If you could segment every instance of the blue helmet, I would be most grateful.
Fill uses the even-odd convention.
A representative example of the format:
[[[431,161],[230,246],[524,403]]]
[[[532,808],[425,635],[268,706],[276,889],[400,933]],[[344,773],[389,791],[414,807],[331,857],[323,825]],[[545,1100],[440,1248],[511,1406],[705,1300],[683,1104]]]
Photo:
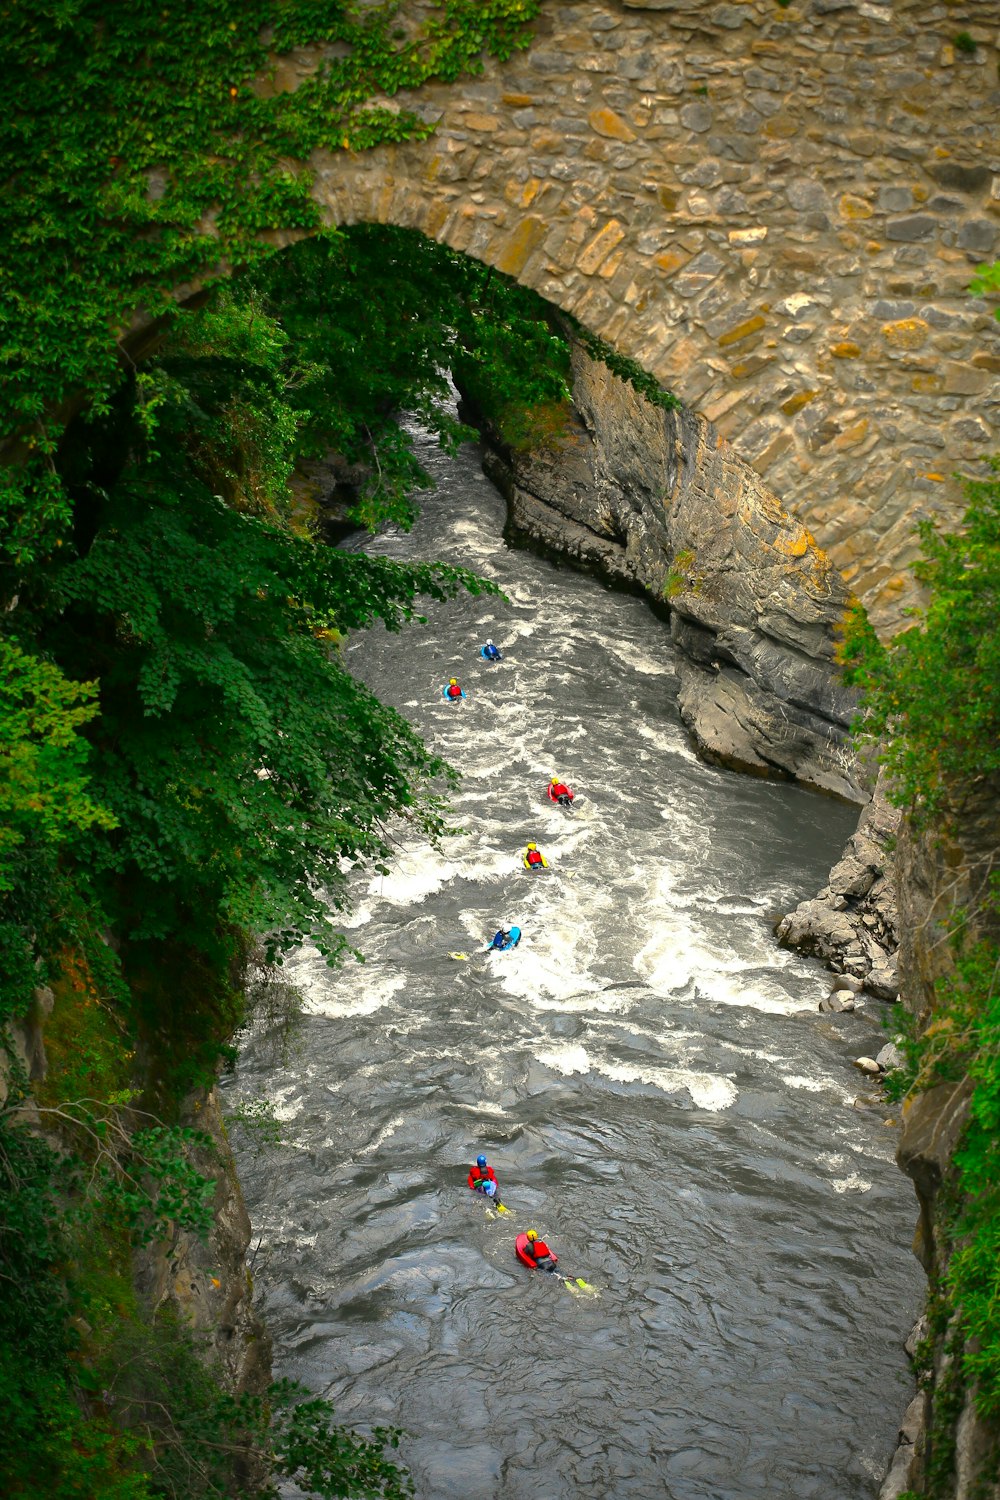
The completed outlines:
[[[477,1166],[481,1168],[485,1167],[487,1164],[487,1159],[485,1155],[479,1155],[477,1158]]]

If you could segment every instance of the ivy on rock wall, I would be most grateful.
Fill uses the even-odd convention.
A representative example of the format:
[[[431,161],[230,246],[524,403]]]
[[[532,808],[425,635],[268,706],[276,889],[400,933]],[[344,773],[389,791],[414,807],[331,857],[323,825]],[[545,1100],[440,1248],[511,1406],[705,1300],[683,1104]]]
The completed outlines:
[[[957,1424],[967,1397],[994,1435],[1000,1422],[1000,1060],[1000,882],[994,853],[977,873],[981,894],[973,911],[955,907],[949,915],[952,971],[937,981],[931,1014],[916,1018],[904,1045],[907,1060],[896,1093],[911,1096],[944,1083],[968,1079],[972,1085],[969,1119],[955,1157],[954,1175],[934,1200],[936,1263],[932,1270],[929,1341],[922,1355],[920,1375],[932,1396],[933,1420],[925,1441],[921,1495],[936,1500],[954,1495]],[[960,531],[945,536],[930,522],[922,526],[923,557],[915,569],[927,592],[927,603],[909,628],[884,648],[861,619],[854,622],[844,646],[850,677],[864,689],[863,734],[877,741],[890,775],[890,796],[906,811],[910,826],[930,842],[940,829],[959,832],[971,799],[981,811],[1000,778],[1000,479],[965,483],[968,505]],[[1000,1469],[1000,1443],[991,1455],[984,1447],[977,1482],[991,1490]]]
[[[924,520],[919,527],[923,556],[913,571],[928,593],[928,603],[911,627],[899,634],[889,647],[881,647],[861,611],[852,619],[843,653],[848,678],[865,691],[864,737],[882,746],[881,759],[890,772],[890,797],[920,826],[974,779],[1000,771],[1000,632],[997,627],[1000,604],[1000,479],[964,481],[968,504],[960,531],[945,535],[934,521]],[[1000,474],[1000,459],[993,466]]]

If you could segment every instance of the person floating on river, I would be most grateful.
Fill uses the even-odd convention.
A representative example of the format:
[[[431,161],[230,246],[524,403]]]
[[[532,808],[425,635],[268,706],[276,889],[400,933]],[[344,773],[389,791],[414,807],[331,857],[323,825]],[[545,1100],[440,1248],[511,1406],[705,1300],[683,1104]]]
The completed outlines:
[[[522,862],[525,869],[535,871],[548,867],[547,861],[535,843],[528,843]]]
[[[484,1193],[490,1200],[498,1196],[498,1186],[495,1174],[492,1168],[488,1165],[486,1156],[481,1154],[477,1158],[475,1166],[470,1169],[468,1176],[468,1185],[475,1191]]]
[[[556,776],[551,776],[547,791],[549,800],[570,810],[575,795],[566,784],[559,780]]]
[[[491,639],[487,639],[485,643],[480,649],[480,656],[489,662],[499,662],[503,659],[501,652]]]
[[[466,697],[465,693],[456,679],[450,679],[448,684],[442,690],[442,695],[447,699],[451,701],[457,701]]]
[[[536,1268],[551,1272],[555,1271],[558,1258],[538,1235],[534,1229],[529,1229],[526,1233],[525,1238],[524,1251]]]
[[[492,951],[507,951],[517,946],[521,936],[521,929],[514,924],[507,928],[502,928],[496,932],[487,952]]]

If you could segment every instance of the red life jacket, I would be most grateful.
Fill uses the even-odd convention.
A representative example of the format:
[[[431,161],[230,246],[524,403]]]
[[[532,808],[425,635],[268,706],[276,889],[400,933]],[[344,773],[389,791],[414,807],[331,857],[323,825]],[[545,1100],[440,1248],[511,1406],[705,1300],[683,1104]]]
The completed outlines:
[[[528,1252],[536,1260],[551,1257],[551,1252],[546,1244],[542,1239],[537,1239],[533,1242],[529,1241],[527,1246]]]
[[[480,1184],[486,1181],[491,1181],[496,1182],[496,1177],[492,1168],[488,1166],[483,1169],[475,1166],[470,1169],[468,1176],[468,1183],[469,1187],[475,1190]]]
[[[542,863],[542,856],[538,849],[527,851],[526,857],[528,864],[534,866]]]
[[[453,699],[461,696],[461,688],[456,684],[451,684],[448,688],[448,696]]]
[[[566,785],[562,783],[558,783],[554,785],[550,783],[548,790],[549,799],[555,801],[562,796],[567,796],[572,800],[573,794]]]

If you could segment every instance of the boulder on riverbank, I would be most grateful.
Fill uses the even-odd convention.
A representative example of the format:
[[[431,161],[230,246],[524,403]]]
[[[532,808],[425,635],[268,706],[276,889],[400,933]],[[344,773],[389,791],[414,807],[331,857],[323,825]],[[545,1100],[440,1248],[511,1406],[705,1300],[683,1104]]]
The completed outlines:
[[[879,998],[893,1002],[900,995],[896,969],[899,934],[899,919],[892,849],[901,816],[886,798],[880,781],[841,857],[830,873],[827,885],[814,897],[802,902],[779,922],[776,930],[780,943],[826,961],[838,972],[837,987],[865,990]]]

